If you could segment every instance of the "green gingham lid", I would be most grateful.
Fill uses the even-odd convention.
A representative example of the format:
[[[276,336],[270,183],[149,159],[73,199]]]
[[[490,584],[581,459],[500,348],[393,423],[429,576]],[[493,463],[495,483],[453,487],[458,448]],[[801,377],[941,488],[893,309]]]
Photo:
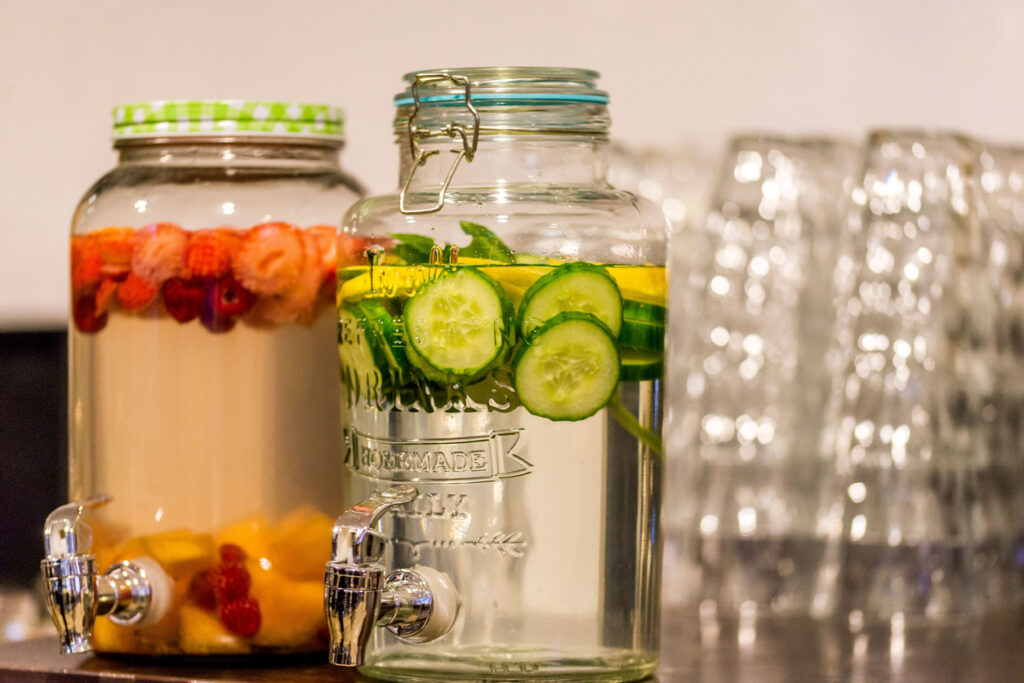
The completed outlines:
[[[337,107],[319,104],[240,100],[179,100],[175,101],[156,101],[116,106],[113,110],[114,125],[113,134],[116,139],[164,137],[169,136],[226,135],[295,136],[311,138],[343,139],[343,111]]]

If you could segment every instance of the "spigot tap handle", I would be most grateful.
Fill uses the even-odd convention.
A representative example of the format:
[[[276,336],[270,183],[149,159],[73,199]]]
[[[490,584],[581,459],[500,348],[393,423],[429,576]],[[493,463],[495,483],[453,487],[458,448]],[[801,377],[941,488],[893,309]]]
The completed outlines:
[[[375,493],[368,498],[345,511],[336,521],[333,529],[332,548],[332,561],[358,565],[378,562],[382,558],[385,541],[371,529],[389,509],[413,501],[418,495],[417,489],[408,485],[396,485],[384,491]]]
[[[98,507],[110,501],[109,497],[101,494],[83,501],[75,501],[57,508],[48,515],[44,529],[44,543],[47,558],[57,558],[89,553],[92,542],[91,530],[81,522],[82,515],[86,509]]]

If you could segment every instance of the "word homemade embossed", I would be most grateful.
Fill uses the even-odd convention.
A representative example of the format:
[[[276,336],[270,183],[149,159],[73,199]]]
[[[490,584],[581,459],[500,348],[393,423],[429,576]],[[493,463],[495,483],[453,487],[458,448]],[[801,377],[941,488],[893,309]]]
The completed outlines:
[[[520,438],[521,430],[515,429],[468,437],[398,440],[364,434],[354,429],[345,429],[345,466],[366,476],[388,481],[451,483],[485,482],[529,474],[534,466],[515,451]]]

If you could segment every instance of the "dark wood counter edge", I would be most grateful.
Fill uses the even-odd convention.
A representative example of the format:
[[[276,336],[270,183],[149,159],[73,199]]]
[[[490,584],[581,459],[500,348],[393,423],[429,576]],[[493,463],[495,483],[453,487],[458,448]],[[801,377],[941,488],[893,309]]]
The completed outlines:
[[[245,683],[355,683],[370,680],[359,676],[356,672],[332,667],[327,664],[299,664],[277,665],[264,661],[241,665],[236,662],[229,666],[214,666],[158,660],[152,662],[126,661],[98,657],[90,654],[64,656],[59,654],[56,637],[46,637],[15,643],[0,645],[0,683],[46,683],[114,681],[129,681],[133,683],[177,683],[188,682]]]
[[[662,622],[663,641],[661,666],[649,683],[709,682],[714,683],[816,683],[836,681],[867,681],[871,683],[1024,683],[1024,613],[1013,611],[992,615],[977,623],[932,627],[909,627],[898,637],[884,627],[853,633],[840,625],[820,623],[805,619],[759,620],[754,631],[734,622],[723,622],[709,634],[694,615],[666,610]],[[313,661],[287,665],[267,661],[250,663],[179,662],[172,659],[124,661],[87,655],[60,656],[55,637],[0,645],[0,683],[27,683],[121,681],[167,683],[371,683],[356,672]]]

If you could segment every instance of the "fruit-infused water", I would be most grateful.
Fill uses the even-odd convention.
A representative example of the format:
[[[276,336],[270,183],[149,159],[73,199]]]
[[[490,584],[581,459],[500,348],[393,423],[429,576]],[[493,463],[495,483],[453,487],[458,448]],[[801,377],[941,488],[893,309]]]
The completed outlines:
[[[366,263],[340,271],[338,341],[342,368],[345,459],[353,502],[397,482],[410,482],[420,491],[417,500],[384,518],[383,531],[391,540],[392,566],[427,565],[450,575],[461,596],[461,614],[451,633],[429,646],[408,646],[379,628],[365,671],[394,680],[428,674],[432,668],[457,661],[463,677],[524,679],[554,676],[641,676],[655,667],[656,621],[635,619],[635,608],[655,609],[658,565],[656,542],[666,284],[664,267],[579,263],[496,250],[500,258],[460,255],[451,247],[431,246],[398,234],[393,241],[368,250]],[[481,226],[463,223],[463,231],[498,244],[498,238]]]
[[[137,227],[108,227],[72,237],[72,402],[74,426],[72,500],[104,492],[113,498],[92,520],[97,565],[102,572],[114,563],[143,556],[155,559],[175,583],[171,608],[157,624],[137,629],[97,619],[93,647],[104,652],[204,655],[312,651],[325,649],[322,570],[329,557],[333,516],[339,508],[343,481],[338,463],[338,409],[334,310],[336,267],[368,244],[338,236],[331,226],[302,227],[283,222],[190,229],[166,222]]]

